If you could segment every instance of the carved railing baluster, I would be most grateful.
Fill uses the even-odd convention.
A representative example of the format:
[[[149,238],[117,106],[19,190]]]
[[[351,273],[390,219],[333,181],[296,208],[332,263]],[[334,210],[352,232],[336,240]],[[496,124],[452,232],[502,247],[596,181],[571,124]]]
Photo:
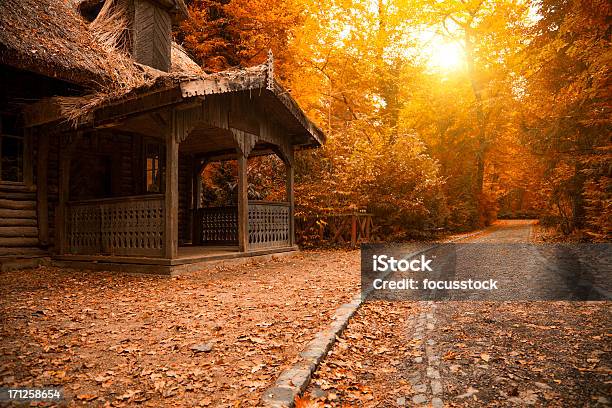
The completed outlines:
[[[68,233],[71,254],[103,254],[127,256],[161,256],[163,252],[163,219],[164,215],[163,204],[163,196],[154,196],[129,197],[91,201],[70,202],[68,205],[69,217]]]
[[[281,202],[269,202],[253,201],[249,203],[249,227],[248,232],[250,249],[262,249],[289,246],[289,204]]]
[[[233,206],[227,206],[225,207],[213,207],[201,208],[197,210],[199,214],[195,218],[200,220],[200,233],[202,245],[238,245],[237,207]]]
[[[249,249],[262,249],[289,246],[289,207],[288,203],[256,201],[250,201],[248,213],[249,225],[248,224]],[[238,219],[236,206],[227,206],[225,207],[211,207],[198,209],[198,216],[194,218],[200,220],[202,245],[238,245]]]

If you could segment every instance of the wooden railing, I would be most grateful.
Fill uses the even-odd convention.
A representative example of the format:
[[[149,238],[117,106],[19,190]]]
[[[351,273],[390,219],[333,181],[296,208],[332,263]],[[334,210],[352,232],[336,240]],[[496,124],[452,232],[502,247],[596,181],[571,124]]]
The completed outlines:
[[[251,249],[282,247],[290,245],[289,232],[290,210],[289,203],[281,202],[249,201],[248,212],[249,229],[248,227],[249,247]]]
[[[288,246],[290,242],[289,237],[289,204],[284,202],[249,201],[248,216],[248,227],[249,249],[258,249]],[[238,245],[238,214],[236,206],[226,206],[222,207],[211,207],[196,209],[195,214],[196,230],[194,244],[199,245]]]
[[[350,213],[348,214],[330,214],[318,216],[296,217],[296,227],[297,243],[308,246],[315,245],[335,245],[355,247],[361,243],[379,242],[378,228],[374,224],[372,213]]]
[[[197,227],[195,231],[194,245],[238,245],[238,215],[236,206],[224,206],[222,207],[209,207],[197,209],[195,212],[194,220]]]
[[[162,195],[139,196],[67,202],[67,229],[69,253],[74,254],[104,254],[126,256],[163,256],[164,206],[164,200]]]

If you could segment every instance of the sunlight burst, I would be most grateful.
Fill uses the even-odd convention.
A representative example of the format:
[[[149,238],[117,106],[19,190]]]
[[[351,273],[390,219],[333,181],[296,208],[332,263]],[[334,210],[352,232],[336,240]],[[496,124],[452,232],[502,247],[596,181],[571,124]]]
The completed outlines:
[[[428,56],[428,65],[431,69],[448,72],[462,69],[465,64],[465,57],[461,45],[455,42],[447,42],[439,40],[437,41],[433,40],[426,49]]]

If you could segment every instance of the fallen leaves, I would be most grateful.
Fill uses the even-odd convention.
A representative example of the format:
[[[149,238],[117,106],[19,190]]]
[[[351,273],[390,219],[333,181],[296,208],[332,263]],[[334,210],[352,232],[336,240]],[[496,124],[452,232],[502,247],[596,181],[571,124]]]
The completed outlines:
[[[211,343],[205,343],[203,344],[197,344],[190,347],[191,350],[197,353],[208,353],[212,351],[213,347]]]
[[[459,399],[469,398],[472,397],[479,392],[479,390],[474,388],[471,386],[469,386],[466,391],[466,392],[456,397]]]
[[[359,255],[357,251],[315,251],[302,254],[297,259],[210,269],[177,279],[79,271],[66,271],[49,267],[0,274],[0,307],[8,324],[0,325],[0,379],[7,386],[17,385],[17,381],[64,386],[68,400],[120,406],[131,406],[146,400],[153,406],[231,406],[236,402],[246,406],[257,405],[262,392],[297,355],[322,325],[329,323],[336,308],[349,300],[359,289]],[[336,263],[351,267],[335,268]],[[24,297],[24,292],[37,294]]]
[[[344,407],[359,406],[371,407],[378,406],[395,406],[396,394],[403,392],[408,393],[412,387],[405,381],[397,385],[396,381],[402,372],[406,359],[411,359],[415,349],[420,346],[421,342],[407,342],[405,335],[405,319],[410,317],[415,309],[412,305],[403,302],[395,303],[372,301],[364,304],[351,319],[347,328],[337,340],[327,357],[315,373],[305,396],[307,401],[318,406]]]
[[[83,401],[91,401],[97,398],[97,395],[93,394],[80,394],[76,396],[77,399]]]
[[[517,406],[590,406],[592,396],[602,395],[610,385],[605,382],[612,371],[603,371],[604,356],[608,356],[610,351],[606,345],[605,324],[608,314],[603,304],[568,302],[503,303],[483,302],[464,302],[454,306],[443,304],[436,309],[438,322],[452,321],[451,330],[435,332],[435,339],[441,350],[447,350],[441,357],[442,376],[449,391],[445,396],[454,406],[477,406],[505,406],[509,404]],[[478,320],[492,319],[492,315],[496,323],[481,325]]]

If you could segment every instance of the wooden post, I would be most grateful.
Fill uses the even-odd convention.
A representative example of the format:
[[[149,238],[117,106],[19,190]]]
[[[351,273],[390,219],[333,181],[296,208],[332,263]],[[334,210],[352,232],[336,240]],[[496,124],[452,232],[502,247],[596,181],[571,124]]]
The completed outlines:
[[[49,135],[46,133],[41,133],[39,136],[37,163],[37,211],[39,244],[44,247],[48,246],[49,242],[48,204],[48,166],[49,144]]]
[[[179,146],[176,135],[176,126],[175,124],[176,112],[172,111],[171,129],[167,134],[166,142],[165,179],[165,200],[164,205],[165,217],[164,240],[164,256],[168,259],[173,259],[177,257],[178,253],[178,207],[179,203],[178,196],[178,167],[179,153],[178,155]]]
[[[69,199],[70,183],[71,146],[67,146],[68,142],[64,136],[64,142],[60,149],[59,156],[59,172],[58,195],[58,205],[56,213],[56,246],[58,254],[62,255],[69,252],[67,224],[67,217],[69,216],[67,208],[67,203]],[[72,141],[72,143],[76,143],[76,141]]]
[[[34,189],[34,173],[33,175],[34,163],[33,161],[34,157],[34,148],[33,137],[31,128],[26,128],[24,131],[24,145],[23,180],[28,189],[31,191]]]
[[[248,160],[238,148],[237,154],[238,168],[238,186],[237,184],[238,192],[238,234],[239,252],[248,252],[248,185],[247,170]]]
[[[195,157],[193,159],[192,186],[192,245],[201,245],[201,222],[199,210],[201,206],[201,200],[202,186],[201,173],[203,166],[201,158]]]
[[[286,174],[286,192],[287,196],[286,198],[289,205],[289,246],[293,246],[295,243],[295,233],[294,210],[295,203],[294,196],[294,169],[293,164],[288,161],[285,162]]]
[[[355,249],[357,242],[357,216],[358,215],[354,214],[351,217],[351,247]]]

